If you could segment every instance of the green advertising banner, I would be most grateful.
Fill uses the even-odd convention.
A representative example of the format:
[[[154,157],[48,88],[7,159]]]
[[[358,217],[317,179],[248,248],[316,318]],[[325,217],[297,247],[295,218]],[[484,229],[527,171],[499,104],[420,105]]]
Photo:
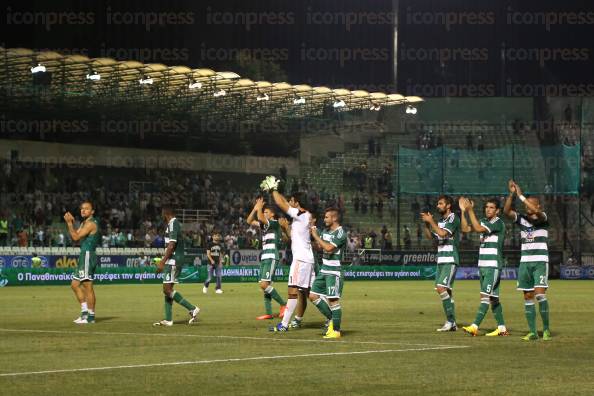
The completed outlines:
[[[344,268],[345,280],[418,280],[433,279],[435,275],[435,266],[352,266]],[[39,285],[65,285],[71,283],[72,269],[58,268],[5,268],[0,271],[0,286]],[[116,267],[114,268],[101,268],[96,271],[95,278],[95,284],[129,284],[158,283],[162,282],[162,274],[155,274],[155,267]],[[260,279],[258,266],[227,266],[222,269],[223,282],[256,282]],[[184,268],[180,277],[181,283],[195,283],[203,281],[206,277],[207,271],[207,266],[190,266]],[[289,266],[276,268],[275,280],[279,282],[286,282],[288,278]]]

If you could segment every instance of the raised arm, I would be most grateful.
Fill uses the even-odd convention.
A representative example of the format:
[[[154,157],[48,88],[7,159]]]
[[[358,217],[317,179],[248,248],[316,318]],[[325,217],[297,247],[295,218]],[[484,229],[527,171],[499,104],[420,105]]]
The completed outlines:
[[[509,194],[506,199],[503,210],[504,214],[509,218],[515,221],[517,217],[516,212],[512,210],[512,206],[514,197],[514,194],[516,194],[516,186],[514,181],[509,179],[508,184]]]
[[[471,207],[467,209],[471,223],[473,231],[479,233],[486,233],[491,232],[491,230],[483,226],[478,219],[474,211],[473,206],[471,206]]]
[[[246,220],[247,224],[255,226],[260,226],[260,224],[257,219],[258,213],[258,207],[260,204],[260,208],[263,203],[263,199],[259,197],[259,198],[256,199],[255,204],[252,210],[248,216]]]
[[[273,189],[272,194],[272,196],[276,204],[283,212],[288,213],[290,207],[285,197],[277,191]]]
[[[459,206],[461,210],[461,231],[465,233],[468,233],[472,231],[472,229],[468,223],[465,212],[466,212],[467,208],[467,204],[468,200],[464,197],[460,197],[459,200]]]
[[[97,230],[96,224],[92,222],[85,222],[77,231],[74,227],[74,218],[70,212],[68,212],[64,215],[64,219],[66,223],[70,236],[73,241],[78,241],[83,238]]]
[[[317,229],[318,228],[314,225],[310,227],[310,231],[311,235],[314,240],[323,251],[327,253],[332,253],[338,249],[337,246],[334,245],[328,242],[323,240],[319,235]]]
[[[432,232],[442,238],[446,238],[450,235],[449,231],[439,227],[437,223],[435,221],[431,213],[421,213],[421,217],[430,230]]]
[[[517,183],[514,183],[515,189],[519,199],[523,202],[526,208],[537,216],[540,221],[545,221],[546,217],[545,213],[541,209],[540,205],[536,204],[533,200],[529,199],[524,196],[520,187]]]
[[[285,242],[289,240],[291,237],[291,231],[290,226],[287,219],[283,217],[279,218],[279,224],[281,227],[282,232],[284,239],[286,238]]]
[[[260,224],[264,224],[268,225],[269,223],[268,219],[265,216],[263,212],[263,207],[264,203],[263,198],[259,198],[256,204],[257,214],[257,218],[260,223]]]

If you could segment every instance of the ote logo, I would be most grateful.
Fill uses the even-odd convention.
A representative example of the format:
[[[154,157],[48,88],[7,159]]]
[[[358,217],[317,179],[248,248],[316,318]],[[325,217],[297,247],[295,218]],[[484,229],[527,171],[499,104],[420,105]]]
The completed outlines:
[[[11,263],[10,266],[14,268],[25,268],[30,267],[30,262],[28,258],[24,256],[15,256],[11,259]]]
[[[577,266],[566,266],[562,267],[562,277],[565,279],[581,279],[582,275],[581,268]]]

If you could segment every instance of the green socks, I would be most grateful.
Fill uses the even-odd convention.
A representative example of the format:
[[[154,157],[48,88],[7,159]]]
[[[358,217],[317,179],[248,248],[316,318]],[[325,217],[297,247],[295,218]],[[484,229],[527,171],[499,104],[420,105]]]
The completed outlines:
[[[270,284],[264,291],[265,295],[268,295],[281,306],[287,305],[283,299],[277,291]]]
[[[164,319],[168,321],[172,321],[172,304],[173,300],[168,296],[164,296],[164,305],[165,317]]]
[[[175,291],[174,291],[172,296],[173,300],[187,309],[191,311],[195,309],[196,307],[183,298],[183,297],[179,292]]]
[[[479,327],[488,311],[490,305],[489,300],[487,297],[486,301],[483,299],[481,299],[481,303],[477,312],[475,319],[473,323],[478,327]]]
[[[313,302],[321,313],[328,319],[332,319],[333,318],[333,314],[331,310],[331,309],[326,302],[326,301],[321,298],[319,298]]]
[[[549,330],[549,306],[547,298],[546,300],[546,295],[542,294],[538,294],[540,295],[536,295],[536,298],[539,303],[539,309],[540,315],[542,319],[543,325],[543,330]]]
[[[530,300],[525,300],[525,314],[529,327],[531,333],[537,334],[536,325],[536,312],[535,308],[534,301]]]
[[[455,317],[455,307],[453,299],[452,299],[447,291],[443,291],[445,292],[440,293],[440,297],[442,300],[443,309],[448,321],[451,323],[455,323],[456,322]]]
[[[341,305],[337,304],[330,307],[333,326],[334,331],[340,331],[341,320],[342,314]]]
[[[493,312],[498,326],[504,326],[505,324],[503,315],[503,311],[501,303],[498,301],[492,304],[492,310]]]
[[[270,294],[264,293],[264,301],[265,311],[267,315],[272,315],[272,303],[271,305],[272,298]]]

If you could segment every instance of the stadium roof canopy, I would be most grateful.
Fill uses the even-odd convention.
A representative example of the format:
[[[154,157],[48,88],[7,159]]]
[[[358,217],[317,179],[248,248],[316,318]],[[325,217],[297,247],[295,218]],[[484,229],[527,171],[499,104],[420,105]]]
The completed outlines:
[[[283,82],[252,81],[233,72],[219,72],[209,69],[191,69],[185,66],[168,66],[161,64],[145,64],[135,61],[120,61],[109,58],[90,58],[80,55],[62,55],[56,52],[38,52],[28,49],[10,49],[0,48],[0,82],[13,101],[26,100],[43,92],[45,102],[64,100],[74,97],[81,104],[100,106],[134,104],[144,106],[148,109],[166,112],[183,112],[203,118],[217,118],[255,121],[270,118],[295,118],[321,116],[328,109],[339,111],[349,111],[419,103],[423,101],[419,96],[406,97],[396,93],[390,94],[359,90],[335,89],[305,85],[293,85]]]

